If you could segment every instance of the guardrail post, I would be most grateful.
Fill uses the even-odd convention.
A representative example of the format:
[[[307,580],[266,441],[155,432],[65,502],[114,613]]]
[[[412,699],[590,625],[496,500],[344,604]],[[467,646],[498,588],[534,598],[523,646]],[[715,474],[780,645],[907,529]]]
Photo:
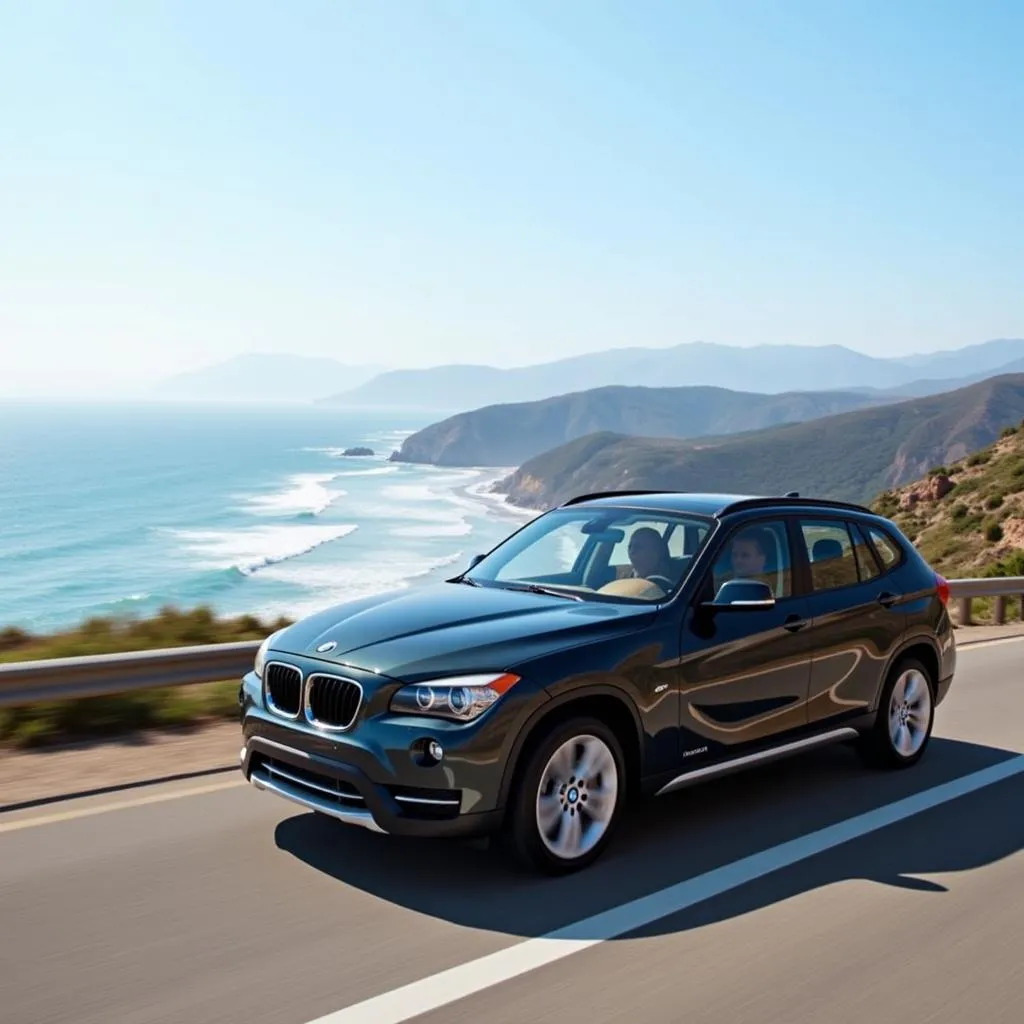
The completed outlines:
[[[971,609],[972,601],[970,597],[961,597],[957,599],[958,615],[958,625],[971,625]]]
[[[1006,620],[1006,605],[1007,599],[1005,595],[997,595],[995,598],[994,613],[994,623],[998,625],[1004,624]]]

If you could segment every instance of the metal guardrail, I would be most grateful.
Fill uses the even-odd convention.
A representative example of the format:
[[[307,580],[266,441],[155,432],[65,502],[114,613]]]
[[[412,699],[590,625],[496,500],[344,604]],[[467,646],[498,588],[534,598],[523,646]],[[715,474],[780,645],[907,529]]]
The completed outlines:
[[[178,686],[238,679],[252,667],[260,641],[239,642],[16,662],[0,664],[0,707],[11,707],[44,701],[117,694],[162,687]]]
[[[178,686],[240,679],[251,667],[260,641],[239,642],[0,664],[0,707],[11,707],[53,700],[117,694],[162,687]],[[957,609],[955,620],[959,625],[970,625],[972,599],[994,597],[993,619],[996,624],[1005,624],[1008,598],[1022,597],[1021,617],[1024,622],[1024,577],[950,579],[951,597]]]
[[[990,597],[995,599],[993,609],[993,622],[1000,625],[1005,624],[1008,598],[1021,597],[1021,618],[1024,622],[1024,577],[988,577],[984,578],[949,579],[951,597],[956,603],[957,611],[956,622],[960,625],[971,625],[972,599]]]

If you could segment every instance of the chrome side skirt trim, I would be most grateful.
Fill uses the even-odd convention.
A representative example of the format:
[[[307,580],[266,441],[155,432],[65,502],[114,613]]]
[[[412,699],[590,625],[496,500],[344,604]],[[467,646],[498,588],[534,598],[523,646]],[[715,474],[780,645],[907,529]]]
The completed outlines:
[[[654,796],[659,796],[696,783],[742,770],[757,764],[763,764],[821,746],[847,739],[856,738],[859,734],[856,729],[845,727],[824,733],[808,737],[727,761],[685,772],[673,779],[658,790]]]
[[[297,786],[293,786],[273,777],[258,768],[250,775],[250,782],[258,789],[270,791],[309,809],[315,810],[336,818],[346,823],[356,825],[380,833],[385,833],[384,829],[379,826],[368,810],[345,809],[330,801],[324,800],[309,792],[301,792]]]

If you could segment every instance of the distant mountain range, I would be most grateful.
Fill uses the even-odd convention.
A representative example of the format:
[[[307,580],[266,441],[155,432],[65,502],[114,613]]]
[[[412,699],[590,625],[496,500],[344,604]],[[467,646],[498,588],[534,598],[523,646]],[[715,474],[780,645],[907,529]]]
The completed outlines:
[[[874,357],[837,345],[816,346],[768,345],[737,347],[705,342],[686,343],[668,348],[620,348],[524,367],[504,369],[483,365],[447,365],[424,369],[390,370],[323,400],[353,406],[406,406],[450,411],[474,409],[495,404],[536,400],[613,385],[656,387],[701,385],[772,395],[797,391],[858,390],[894,397],[939,393],[997,374],[1024,371],[1024,339],[999,339],[948,351],[889,358]]]
[[[152,393],[155,398],[191,401],[255,401],[310,402],[336,393],[341,388],[355,388],[367,382],[387,368],[379,365],[350,366],[330,358],[305,357],[286,354],[246,354],[200,369],[171,376],[159,383]]]
[[[994,441],[1006,426],[1019,424],[1024,416],[1024,374],[998,376],[948,393],[884,404],[724,439],[693,441],[652,437],[633,437],[611,432],[591,433],[530,459],[494,488],[519,506],[545,510],[579,493],[621,489],[670,489],[779,495],[793,489],[809,495],[867,502],[885,490],[922,476],[932,467],[952,462]]]
[[[453,466],[517,466],[541,453],[594,432],[681,438],[713,437],[736,434],[793,422],[800,422],[868,406],[896,401],[895,397],[856,392],[797,392],[769,395],[709,387],[660,388],[609,386],[537,401],[494,405],[450,417],[408,436],[391,461]]]

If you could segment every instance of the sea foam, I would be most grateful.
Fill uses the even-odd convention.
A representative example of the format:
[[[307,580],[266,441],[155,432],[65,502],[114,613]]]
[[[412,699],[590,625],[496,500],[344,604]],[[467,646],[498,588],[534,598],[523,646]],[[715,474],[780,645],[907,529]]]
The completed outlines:
[[[186,550],[198,556],[195,568],[217,570],[234,569],[246,577],[274,565],[305,555],[324,544],[338,540],[354,532],[358,526],[354,524],[339,525],[265,526],[229,531],[179,530],[171,531]]]

